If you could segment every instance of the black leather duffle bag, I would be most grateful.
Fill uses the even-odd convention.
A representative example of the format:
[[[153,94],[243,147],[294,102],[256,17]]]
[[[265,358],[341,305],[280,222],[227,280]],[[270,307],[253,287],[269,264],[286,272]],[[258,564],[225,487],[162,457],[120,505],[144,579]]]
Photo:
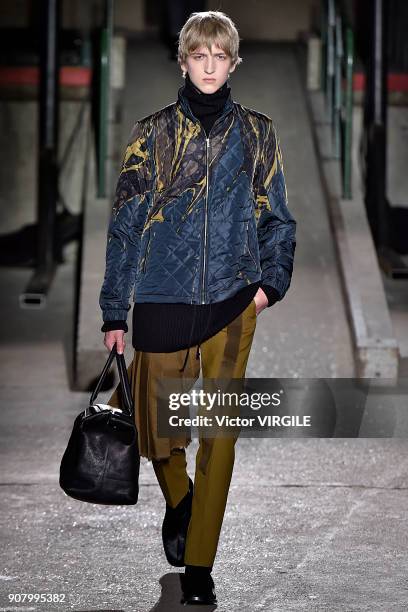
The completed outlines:
[[[134,418],[134,408],[124,355],[117,353],[115,343],[90,399],[89,406],[76,417],[71,435],[61,461],[59,484],[66,494],[78,500],[98,504],[127,505],[136,504],[138,499],[140,460],[137,431]],[[112,407],[106,404],[96,404],[95,401],[115,356],[118,369],[122,393],[122,408]]]

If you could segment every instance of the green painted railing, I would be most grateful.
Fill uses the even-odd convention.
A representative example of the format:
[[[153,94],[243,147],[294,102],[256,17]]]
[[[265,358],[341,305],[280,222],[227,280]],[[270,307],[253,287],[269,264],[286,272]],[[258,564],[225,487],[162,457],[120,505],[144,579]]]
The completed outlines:
[[[323,90],[325,94],[327,119],[331,125],[332,131],[332,156],[341,161],[342,169],[342,182],[343,198],[348,199],[352,197],[351,173],[352,155],[353,90],[354,42],[353,29],[348,25],[336,0],[324,0],[322,14],[322,36],[321,81]]]
[[[106,168],[108,153],[109,102],[110,96],[110,70],[111,46],[113,27],[113,0],[105,0],[105,15],[104,26],[100,32],[100,53],[99,106],[98,145],[98,197],[106,197]]]

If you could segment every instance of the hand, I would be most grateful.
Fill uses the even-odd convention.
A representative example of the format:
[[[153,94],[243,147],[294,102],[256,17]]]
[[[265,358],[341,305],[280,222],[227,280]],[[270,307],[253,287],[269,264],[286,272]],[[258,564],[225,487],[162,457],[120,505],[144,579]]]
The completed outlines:
[[[111,350],[116,342],[116,349],[118,354],[123,354],[126,344],[124,338],[125,331],[121,330],[111,330],[113,331],[106,332],[104,338],[104,344],[110,353]]]
[[[268,306],[269,302],[267,297],[264,291],[260,288],[259,288],[253,299],[254,299],[256,306],[256,314],[257,316]]]

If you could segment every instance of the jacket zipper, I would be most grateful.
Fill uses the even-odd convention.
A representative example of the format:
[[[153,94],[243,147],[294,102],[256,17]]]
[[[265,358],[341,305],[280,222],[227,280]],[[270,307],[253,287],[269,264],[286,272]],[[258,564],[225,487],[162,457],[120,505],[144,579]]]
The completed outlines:
[[[212,131],[217,123],[225,117],[219,117],[214,123],[210,130],[208,137],[206,137],[206,185],[205,208],[204,231],[204,246],[203,251],[204,255],[203,260],[202,279],[201,290],[201,304],[205,304],[205,279],[207,254],[206,251],[207,247],[208,221],[208,206],[209,184],[209,163],[210,141],[210,136]],[[202,127],[203,131],[205,132],[203,125]]]
[[[224,119],[229,113],[234,112],[232,108],[227,114],[220,117],[216,120],[210,130],[208,137],[206,135],[206,187],[205,208],[204,231],[203,265],[202,268],[201,293],[201,304],[205,304],[205,284],[206,262],[207,235],[208,231],[207,227],[208,221],[208,205],[209,183],[209,159],[210,137],[212,131],[217,123]],[[198,120],[204,133],[205,131],[203,124]],[[198,119],[193,116],[194,120]]]
[[[209,182],[209,136],[206,139],[206,188],[205,207],[204,230],[204,240],[203,257],[202,280],[201,304],[205,304],[205,283],[206,261],[207,235],[208,211],[208,204]]]

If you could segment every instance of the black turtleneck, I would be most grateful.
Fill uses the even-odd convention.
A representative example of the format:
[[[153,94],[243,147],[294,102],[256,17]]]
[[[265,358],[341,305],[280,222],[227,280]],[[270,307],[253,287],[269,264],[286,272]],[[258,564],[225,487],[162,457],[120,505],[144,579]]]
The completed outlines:
[[[268,307],[277,301],[279,296],[275,289],[258,281],[240,290],[232,297],[212,304],[196,305],[181,303],[133,303],[133,331],[132,342],[134,349],[147,352],[171,352],[189,348],[203,342],[220,331],[246,309],[261,286],[268,298]],[[220,115],[232,91],[227,81],[215,93],[204,93],[194,85],[187,72],[184,86],[180,89],[187,99],[193,115],[199,120],[208,136],[215,121]],[[103,324],[102,331],[121,329],[128,331],[126,321],[110,321]]]
[[[204,128],[207,135],[208,136],[212,126],[222,111],[228,98],[231,96],[231,89],[227,81],[216,92],[210,93],[204,93],[194,85],[187,72],[185,80],[185,84],[183,88],[183,94],[188,100],[191,109],[193,113],[200,121]]]

